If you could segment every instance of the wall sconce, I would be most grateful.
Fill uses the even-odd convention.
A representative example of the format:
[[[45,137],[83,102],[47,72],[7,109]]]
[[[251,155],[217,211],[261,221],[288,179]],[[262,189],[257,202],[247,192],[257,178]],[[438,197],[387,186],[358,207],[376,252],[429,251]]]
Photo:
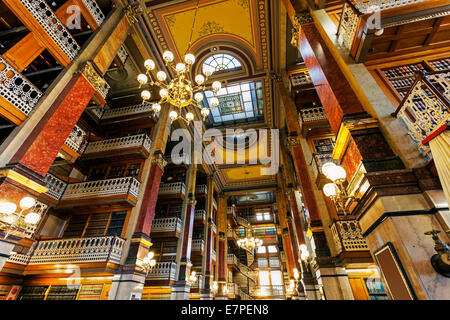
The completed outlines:
[[[19,204],[21,211],[16,213],[17,205],[12,202],[6,201],[0,202],[0,212],[1,216],[0,221],[0,229],[7,230],[6,234],[4,237],[5,240],[13,229],[15,229],[21,232],[25,232],[26,228],[37,224],[41,217],[38,213],[30,212],[24,216],[24,212],[34,207],[36,203],[36,199],[29,197],[25,197],[20,200]]]
[[[218,289],[218,285],[217,281],[213,281],[211,288],[211,291],[215,294],[217,293]]]
[[[353,196],[348,195],[344,184],[346,176],[346,172],[344,168],[335,164],[331,162],[326,162],[322,167],[322,171],[328,179],[332,180],[332,183],[328,183],[324,185],[323,190],[324,194],[332,200],[338,212],[342,212],[345,216],[348,210],[347,209],[349,205],[353,200],[358,200]]]
[[[438,230],[432,230],[424,233],[426,235],[431,235],[433,240],[435,244],[434,248],[437,253],[432,256],[430,260],[432,265],[436,272],[446,277],[450,277],[450,244],[446,244],[439,239],[438,234],[441,232]],[[450,230],[447,230],[446,233],[450,235]]]
[[[142,266],[146,272],[147,275],[151,269],[152,268],[156,265],[156,260],[152,258],[154,257],[154,251],[150,251],[147,256],[142,261]]]
[[[198,278],[196,274],[196,271],[191,271],[191,273],[188,278],[187,281],[191,286],[197,282]]]

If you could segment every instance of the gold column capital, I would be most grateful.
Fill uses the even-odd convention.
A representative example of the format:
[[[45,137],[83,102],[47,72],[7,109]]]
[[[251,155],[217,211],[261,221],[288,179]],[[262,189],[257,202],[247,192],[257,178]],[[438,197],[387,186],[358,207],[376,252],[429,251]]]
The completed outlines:
[[[92,62],[93,61],[87,61],[79,66],[79,73],[81,73],[92,86],[95,90],[99,91],[99,89],[105,86],[106,82],[103,78],[96,70]]]
[[[153,164],[157,165],[162,169],[160,170],[164,170],[165,166],[167,165],[167,161],[164,160],[162,153],[157,153],[152,156],[151,164],[153,165]]]

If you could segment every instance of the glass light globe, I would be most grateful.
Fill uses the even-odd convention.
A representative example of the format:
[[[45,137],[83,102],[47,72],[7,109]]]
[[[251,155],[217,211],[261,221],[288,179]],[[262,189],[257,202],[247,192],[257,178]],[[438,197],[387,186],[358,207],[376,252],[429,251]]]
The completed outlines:
[[[28,209],[34,206],[36,202],[34,198],[29,197],[25,197],[21,199],[19,204],[22,209]]]
[[[195,80],[195,81],[198,85],[202,85],[205,81],[205,79],[203,75],[200,74],[196,75]]]
[[[151,259],[154,257],[154,252],[152,251],[151,250],[148,254],[148,258]]]
[[[205,68],[204,66],[203,73],[206,77],[207,77],[211,76],[213,72],[214,71],[212,67],[208,66],[206,66]]]
[[[38,223],[40,219],[40,215],[34,212],[30,212],[25,216],[25,220],[24,218],[25,223],[34,225]]]
[[[169,114],[170,119],[173,121],[177,119],[178,117],[178,113],[175,111],[171,111]]]
[[[190,112],[186,114],[186,120],[190,121],[194,120],[194,114]]]
[[[334,166],[330,171],[329,175],[327,176],[330,180],[335,181],[340,180],[344,180],[346,177],[346,172],[344,168],[340,166]]]
[[[218,91],[220,90],[222,86],[220,82],[219,81],[215,81],[214,83],[213,81],[212,87],[214,91]]]
[[[166,51],[163,53],[163,57],[164,61],[168,62],[172,62],[174,59],[174,54],[170,51]]]
[[[14,203],[10,202],[9,202],[4,201],[0,202],[0,213],[8,214],[8,215],[13,213],[16,211],[17,207]]]
[[[210,102],[213,107],[217,107],[219,105],[219,101],[217,97],[213,97]]]
[[[161,81],[161,82],[166,80],[167,76],[165,72],[163,71],[159,71],[156,76],[159,81]]]
[[[336,188],[334,183],[328,183],[324,185],[323,190],[324,194],[328,197],[331,197],[336,195]]]
[[[179,73],[181,73],[185,71],[186,67],[187,66],[183,63],[178,63],[176,66],[176,71]]]
[[[148,265],[150,264],[150,259],[148,257],[144,257],[143,260],[143,264]]]
[[[153,70],[155,67],[155,62],[151,59],[147,59],[146,61],[145,59],[144,65],[147,70]]]
[[[152,110],[156,113],[160,112],[161,108],[161,105],[156,103],[152,105]]]
[[[329,177],[329,175],[331,171],[336,165],[336,164],[332,162],[328,162],[326,163],[321,167],[323,174],[327,177]]]
[[[145,85],[148,81],[148,77],[144,74],[139,74],[137,78],[138,81],[140,85]]]
[[[143,100],[147,100],[150,99],[151,95],[151,93],[147,90],[145,90],[141,92],[141,96]]]
[[[188,54],[185,56],[185,60],[186,64],[190,65],[194,64],[195,60],[195,56],[192,54]]]
[[[156,265],[156,260],[152,259],[151,261],[150,259],[150,266],[153,267]]]
[[[163,88],[163,90],[162,88],[159,92],[161,98],[163,99],[167,98],[168,94],[168,91],[167,90]]]
[[[305,244],[301,244],[299,248],[300,248],[301,251],[307,251],[307,248]]]
[[[195,100],[199,103],[203,100],[203,94],[201,92],[197,92],[194,96]]]

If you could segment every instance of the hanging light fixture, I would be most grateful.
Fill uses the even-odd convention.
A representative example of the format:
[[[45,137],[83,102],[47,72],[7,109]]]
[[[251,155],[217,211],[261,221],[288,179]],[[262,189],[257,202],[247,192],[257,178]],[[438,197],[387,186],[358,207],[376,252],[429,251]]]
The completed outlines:
[[[16,212],[18,206],[14,203],[9,201],[0,201],[0,229],[7,230],[6,234],[3,239],[6,239],[12,230],[16,230],[20,232],[26,232],[26,229],[35,225],[38,223],[41,217],[40,214],[31,211],[24,215],[24,211],[32,209],[35,205],[37,200],[31,197],[25,197],[20,200],[19,205],[21,209],[20,212]]]
[[[155,252],[152,251],[148,252],[147,256],[142,259],[142,266],[146,272],[147,275],[152,268],[156,265],[156,260],[152,258],[154,258],[154,253]]]
[[[348,195],[344,183],[346,179],[346,172],[344,168],[331,162],[327,162],[321,167],[322,171],[326,177],[332,181],[332,182],[324,185],[323,190],[324,194],[332,200],[338,212],[342,212],[346,215],[347,214],[349,205],[353,200],[357,200],[354,196]]]
[[[196,274],[196,271],[191,271],[191,272],[187,280],[188,283],[192,285],[191,286],[195,284],[197,282],[198,278]]]
[[[256,248],[260,247],[263,243],[263,241],[262,240],[257,238],[252,234],[254,232],[252,231],[248,232],[246,228],[246,237],[244,238],[239,239],[237,242],[238,246],[244,249],[250,250]]]
[[[140,88],[145,85],[154,86],[159,87],[159,92],[160,100],[156,103],[152,103],[152,110],[155,116],[157,116],[163,103],[168,103],[176,108],[170,112],[169,117],[172,122],[178,119],[182,119],[189,124],[195,117],[194,113],[187,111],[188,107],[196,107],[200,109],[200,113],[204,121],[210,112],[209,108],[203,107],[201,103],[204,98],[203,92],[207,87],[208,78],[211,76],[214,70],[210,67],[204,69],[202,74],[197,74],[192,80],[191,75],[191,69],[197,58],[191,53],[186,53],[184,57],[184,62],[175,63],[174,58],[174,54],[170,51],[165,51],[162,57],[167,68],[171,69],[175,73],[175,77],[167,84],[167,74],[163,71],[157,71],[155,81],[151,80],[150,72],[155,69],[156,65],[153,60],[148,59],[143,63],[147,74],[139,74],[137,78]],[[219,81],[212,82],[212,89],[214,96],[211,100],[211,106],[216,107],[220,104],[216,94],[223,87]],[[152,94],[147,90],[142,90],[141,95],[144,104],[150,100]],[[190,48],[198,9],[198,0],[195,12],[188,49]],[[188,112],[183,117],[183,108]]]

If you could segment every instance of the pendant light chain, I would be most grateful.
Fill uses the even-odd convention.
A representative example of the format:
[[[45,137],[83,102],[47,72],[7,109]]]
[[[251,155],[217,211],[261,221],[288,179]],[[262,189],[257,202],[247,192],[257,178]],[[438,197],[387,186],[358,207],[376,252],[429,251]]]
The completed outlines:
[[[194,17],[192,26],[191,31],[189,43],[187,48],[185,54],[187,54],[190,48],[191,47],[193,34],[196,20],[200,0],[197,0],[197,2]]]

